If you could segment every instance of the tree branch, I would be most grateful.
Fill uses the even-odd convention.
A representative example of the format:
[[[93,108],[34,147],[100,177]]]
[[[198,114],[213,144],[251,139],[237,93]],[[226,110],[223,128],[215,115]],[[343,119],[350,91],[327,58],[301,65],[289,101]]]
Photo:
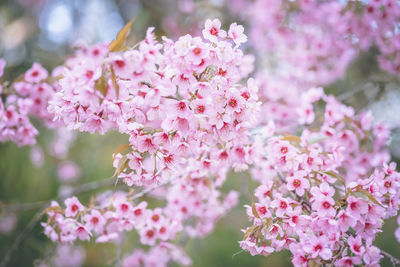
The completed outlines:
[[[13,254],[17,251],[20,245],[28,236],[33,230],[36,225],[40,220],[45,213],[45,209],[43,209],[34,216],[31,220],[27,226],[18,236],[11,247],[10,248],[3,259],[0,264],[0,267],[6,267],[11,259]]]
[[[383,255],[383,256],[388,258],[391,262],[394,267],[396,266],[400,266],[400,260],[388,253],[389,252],[383,251],[381,248],[381,255]]]
[[[60,201],[71,196],[105,187],[112,185],[114,182],[114,178],[108,178],[103,180],[95,181],[78,186],[69,192],[65,194],[61,195],[53,200]],[[47,200],[43,201],[40,201],[32,203],[9,204],[4,204],[0,203],[0,210],[4,210],[8,212],[14,212],[23,211],[41,208],[51,203],[51,200]]]

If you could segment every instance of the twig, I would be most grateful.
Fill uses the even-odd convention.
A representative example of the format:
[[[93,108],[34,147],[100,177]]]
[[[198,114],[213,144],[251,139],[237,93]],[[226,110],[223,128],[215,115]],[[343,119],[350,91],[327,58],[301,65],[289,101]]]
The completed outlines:
[[[124,233],[122,232],[120,236],[120,241],[119,239],[116,248],[116,254],[113,265],[116,266],[120,266],[121,258],[122,254],[122,250],[124,241],[124,237],[125,237]]]
[[[171,180],[166,181],[168,182],[158,184],[143,190],[137,194],[136,194],[130,199],[133,200],[137,199],[157,189],[161,187],[169,184],[170,182],[171,184]]]
[[[58,200],[62,200],[68,197],[82,193],[98,189],[100,188],[109,186],[114,184],[114,178],[107,178],[107,179],[96,181],[81,185],[76,187],[71,191],[64,195],[61,195],[61,196],[56,199]]]
[[[396,80],[389,76],[382,76],[382,74],[374,77],[370,77],[369,79],[352,90],[349,90],[341,94],[336,97],[338,100],[343,101],[357,93],[365,90],[367,85],[377,85],[381,88],[380,89],[384,88],[384,84],[395,82],[394,83],[398,82]]]
[[[389,252],[383,251],[381,248],[381,253],[383,256],[388,258],[391,262],[394,267],[397,266],[399,266],[400,264],[400,260],[388,253]]]
[[[54,245],[51,249],[46,252],[46,253],[42,258],[34,260],[33,265],[34,266],[42,266],[46,265],[46,261],[47,261],[52,257],[55,255],[58,246]]]
[[[10,261],[14,253],[18,248],[20,245],[27,237],[33,230],[36,225],[40,220],[41,218],[45,213],[45,209],[43,209],[34,216],[31,220],[27,226],[18,236],[11,247],[8,251],[3,259],[0,264],[0,267],[6,267]]]
[[[329,266],[329,267],[333,267],[335,266],[334,264],[339,258],[342,254],[346,247],[344,244],[339,250],[336,255],[331,262]]]
[[[16,212],[30,210],[40,208],[45,204],[49,202],[47,201],[38,201],[40,202],[28,203],[10,204],[4,204],[0,203],[0,210],[4,210],[3,209],[8,212]]]
[[[241,250],[237,252],[232,255],[232,261],[235,256],[240,254],[244,252],[246,250]]]
[[[251,201],[252,197],[248,189],[248,177],[247,177],[244,175],[243,174],[240,178],[241,184],[240,192],[242,196],[244,196],[247,201]]]
[[[339,101],[343,101],[347,99],[357,93],[365,90],[365,86],[369,83],[367,82],[365,83],[364,83],[352,90],[349,90],[341,94],[336,97]]]
[[[90,191],[109,186],[113,184],[114,180],[113,178],[108,178],[106,179],[92,182],[75,187],[73,190],[54,199],[54,200],[61,201],[71,196]],[[47,200],[45,201],[41,201],[33,203],[11,204],[4,204],[0,203],[0,210],[4,209],[5,211],[10,212],[14,212],[30,210],[34,209],[43,208],[43,206],[51,204],[51,200]]]

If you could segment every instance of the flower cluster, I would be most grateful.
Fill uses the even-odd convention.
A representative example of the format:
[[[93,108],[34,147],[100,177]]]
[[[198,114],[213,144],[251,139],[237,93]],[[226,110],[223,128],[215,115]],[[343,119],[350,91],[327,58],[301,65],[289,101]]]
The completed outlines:
[[[372,244],[377,233],[381,231],[383,219],[397,215],[400,198],[400,174],[395,171],[395,163],[387,164],[388,153],[383,147],[388,137],[381,125],[373,125],[369,114],[361,114],[356,117],[352,109],[341,104],[330,96],[323,96],[325,103],[324,123],[316,130],[306,129],[300,137],[290,136],[273,136],[268,138],[260,158],[254,162],[253,177],[262,183],[255,191],[256,200],[247,209],[247,213],[253,225],[245,230],[244,240],[239,243],[243,249],[249,250],[252,255],[259,254],[265,255],[285,249],[290,250],[293,255],[292,263],[296,266],[308,266],[313,263],[320,264],[335,264],[335,266],[347,266],[359,264],[373,265],[378,263],[381,257],[380,250]]]
[[[283,69],[298,81],[310,83],[314,85],[328,84],[342,76],[350,62],[358,55],[359,51],[366,51],[373,45],[377,46],[380,52],[377,58],[381,68],[395,75],[400,75],[399,38],[397,24],[400,14],[400,6],[398,2],[393,0],[371,1],[339,1],[335,0],[325,1],[292,1],[282,0],[278,1],[258,0],[251,3],[246,0],[237,2],[242,2],[240,10],[234,10],[250,23],[250,39],[253,46],[261,53],[267,52]]]
[[[223,197],[213,181],[202,179],[191,179],[184,181],[178,181],[167,188],[160,188],[155,197],[166,196],[166,207],[152,209],[148,208],[148,203],[144,201],[136,203],[136,196],[125,192],[107,193],[101,195],[87,207],[83,206],[76,197],[67,198],[64,202],[65,208],[60,207],[58,203],[53,202],[52,206],[47,209],[48,221],[42,224],[45,229],[45,234],[54,242],[58,241],[62,243],[74,242],[76,240],[89,240],[93,238],[100,243],[118,240],[123,232],[135,230],[139,233],[141,244],[153,246],[164,241],[173,241],[177,233],[184,231],[191,237],[201,237],[213,230],[215,221],[233,207],[237,202],[237,193],[233,191]]]
[[[257,74],[256,79],[259,89],[259,97],[262,104],[260,113],[264,115],[259,121],[259,125],[266,125],[271,119],[274,123],[276,128],[282,131],[291,131],[301,125],[309,125],[315,120],[315,113],[312,105],[321,98],[323,91],[321,87],[314,87],[302,86],[296,83],[291,79],[283,77],[274,77],[265,72]]]
[[[246,64],[242,51],[237,47],[247,39],[243,32],[243,27],[236,24],[231,25],[227,34],[222,28],[219,20],[207,20],[203,31],[204,39],[187,35],[181,37],[175,42],[164,37],[162,43],[156,42],[152,28],[147,31],[146,38],[133,49],[121,52],[108,52],[107,47],[98,47],[87,49],[68,61],[64,70],[64,78],[60,80],[61,91],[56,94],[49,108],[57,120],[62,120],[68,127],[83,131],[104,133],[110,129],[118,128],[119,132],[129,135],[129,153],[125,155],[115,155],[114,161],[118,175],[129,184],[143,185],[165,181],[168,171],[179,169],[182,163],[188,163],[186,159],[194,159],[192,168],[217,172],[221,165],[233,164],[237,168],[246,168],[246,157],[250,148],[247,131],[255,122],[255,114],[258,109],[257,90],[254,80],[249,79],[246,87],[237,83],[248,74],[251,65]]]
[[[35,137],[38,133],[37,129],[30,123],[29,115],[32,115],[40,119],[50,127],[54,124],[52,121],[52,117],[47,110],[47,104],[54,94],[54,89],[50,81],[48,73],[40,64],[34,63],[32,67],[20,78],[9,87],[0,85],[0,93],[2,97],[0,104],[0,142],[11,141],[21,145],[32,145],[36,143]],[[2,76],[5,63],[4,59],[0,59],[0,77]]]

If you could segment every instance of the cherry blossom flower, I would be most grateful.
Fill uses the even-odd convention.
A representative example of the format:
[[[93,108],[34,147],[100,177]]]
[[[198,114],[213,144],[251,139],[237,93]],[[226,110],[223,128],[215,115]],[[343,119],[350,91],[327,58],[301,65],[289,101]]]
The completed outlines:
[[[226,36],[226,31],[222,30],[221,29],[221,24],[220,20],[216,19],[213,20],[207,19],[205,23],[205,27],[202,33],[203,33],[204,38],[205,38],[215,43],[218,41],[218,37],[223,38],[227,37]]]
[[[247,37],[244,33],[244,27],[241,25],[237,25],[237,23],[232,23],[230,26],[228,33],[228,35],[235,43],[238,47],[241,43],[245,43],[247,41]]]
[[[72,198],[67,198],[64,202],[66,206],[66,208],[65,215],[68,217],[73,217],[77,216],[78,213],[84,210],[84,208],[77,198],[75,197],[70,197]]]

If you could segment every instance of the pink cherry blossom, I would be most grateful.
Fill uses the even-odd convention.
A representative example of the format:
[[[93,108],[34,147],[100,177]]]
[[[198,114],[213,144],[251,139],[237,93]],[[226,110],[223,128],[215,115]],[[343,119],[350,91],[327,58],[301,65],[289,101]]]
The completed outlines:
[[[66,206],[66,208],[65,215],[68,217],[73,217],[77,216],[78,213],[84,210],[84,208],[77,198],[75,197],[70,197],[72,198],[67,198],[64,202]]]
[[[228,33],[228,35],[235,43],[238,47],[241,43],[245,43],[247,41],[247,37],[244,33],[244,27],[241,25],[237,25],[237,23],[232,23],[230,26]]]
[[[207,19],[205,23],[205,27],[202,33],[203,33],[204,38],[205,38],[215,43],[218,41],[218,37],[223,38],[227,37],[226,36],[226,31],[222,30],[221,29],[221,23],[219,19],[215,19],[213,20]]]

